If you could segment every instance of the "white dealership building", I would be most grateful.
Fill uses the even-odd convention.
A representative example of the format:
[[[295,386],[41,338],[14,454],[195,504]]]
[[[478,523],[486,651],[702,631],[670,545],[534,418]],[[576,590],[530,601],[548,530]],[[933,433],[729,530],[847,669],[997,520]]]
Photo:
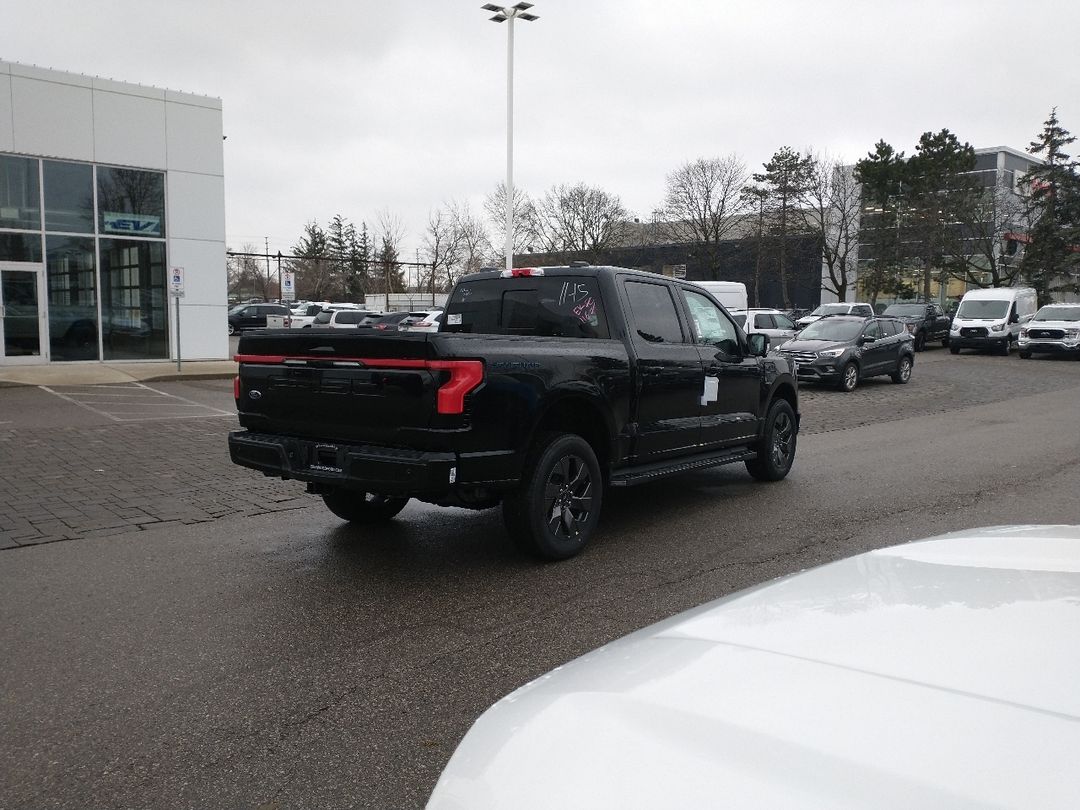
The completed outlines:
[[[0,365],[176,359],[178,313],[182,359],[222,359],[227,357],[225,231],[222,111],[219,99],[0,61]]]

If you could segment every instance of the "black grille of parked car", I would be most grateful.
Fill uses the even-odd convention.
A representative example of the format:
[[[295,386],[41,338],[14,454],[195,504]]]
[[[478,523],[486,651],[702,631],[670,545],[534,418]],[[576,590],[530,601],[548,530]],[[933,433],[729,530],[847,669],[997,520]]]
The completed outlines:
[[[1059,329],[1030,329],[1028,334],[1030,338],[1049,339],[1064,339],[1064,331]]]
[[[988,337],[988,330],[983,327],[969,327],[960,329],[961,337]]]

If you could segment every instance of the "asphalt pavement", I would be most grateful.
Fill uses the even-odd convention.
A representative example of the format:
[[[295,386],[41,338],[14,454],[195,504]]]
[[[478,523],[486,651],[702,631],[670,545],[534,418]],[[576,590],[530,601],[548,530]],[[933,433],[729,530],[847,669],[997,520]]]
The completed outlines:
[[[869,381],[851,394],[807,387],[802,390],[803,432],[794,469],[785,482],[755,484],[740,467],[721,468],[609,494],[598,538],[582,556],[560,564],[540,564],[516,555],[506,541],[497,509],[477,513],[411,503],[391,526],[365,529],[343,525],[293,483],[273,481],[229,464],[223,436],[236,422],[223,413],[122,422],[39,388],[0,391],[0,502],[16,505],[33,531],[0,552],[0,676],[3,680],[0,807],[421,807],[458,740],[482,710],[511,689],[608,640],[733,590],[864,550],[965,527],[1020,522],[1080,523],[1080,432],[1074,428],[1080,399],[1080,362],[950,355],[935,349],[919,355],[910,385]],[[41,507],[54,499],[116,511],[133,502],[149,519],[102,528],[94,518],[56,517],[67,529],[50,535]],[[232,392],[226,380],[151,385],[211,410],[228,411]]]

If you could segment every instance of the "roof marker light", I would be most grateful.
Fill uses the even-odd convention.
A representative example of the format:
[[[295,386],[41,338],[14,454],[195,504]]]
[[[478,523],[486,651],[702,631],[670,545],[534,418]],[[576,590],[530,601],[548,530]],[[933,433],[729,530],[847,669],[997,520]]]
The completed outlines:
[[[542,268],[513,268],[513,269],[501,271],[501,276],[505,278],[534,277],[544,276],[544,272]]]

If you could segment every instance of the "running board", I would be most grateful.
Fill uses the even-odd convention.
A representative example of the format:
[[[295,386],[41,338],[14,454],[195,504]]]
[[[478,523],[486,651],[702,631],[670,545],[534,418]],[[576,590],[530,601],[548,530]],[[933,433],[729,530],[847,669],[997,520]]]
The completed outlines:
[[[666,461],[621,469],[610,474],[610,487],[622,487],[636,485],[679,473],[757,458],[757,452],[743,447],[739,448],[713,451]]]

